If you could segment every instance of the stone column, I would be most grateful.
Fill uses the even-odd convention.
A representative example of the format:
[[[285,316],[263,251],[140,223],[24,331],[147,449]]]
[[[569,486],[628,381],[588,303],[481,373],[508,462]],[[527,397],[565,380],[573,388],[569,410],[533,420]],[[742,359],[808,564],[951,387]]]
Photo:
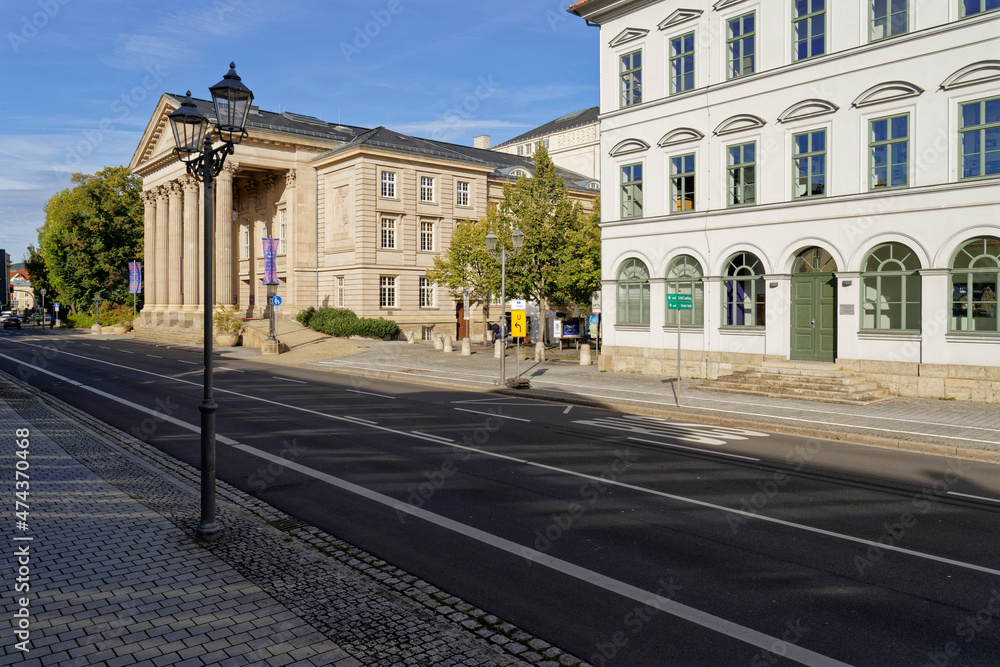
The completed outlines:
[[[197,198],[198,223],[197,228],[197,248],[198,296],[194,324],[195,329],[202,329],[205,305],[204,300],[204,283],[205,279],[204,262],[205,245],[204,240],[205,211],[204,202],[204,185],[198,179]],[[211,302],[207,305],[211,309]]]
[[[198,249],[200,244],[198,235],[200,202],[198,180],[190,174],[182,179],[184,194],[183,229],[183,312],[192,314],[200,301],[199,281],[200,265],[198,261],[199,253]],[[189,320],[191,316],[185,316]]]
[[[174,323],[182,307],[181,284],[182,279],[183,233],[183,188],[182,183],[176,180],[169,183],[168,204],[169,208],[168,219],[168,255],[167,276],[169,308],[168,322]]]
[[[296,200],[296,171],[292,169],[285,174],[285,189],[284,196],[286,215],[286,250],[284,260],[286,294],[281,296],[288,304],[290,311],[294,311],[298,303],[298,294],[297,275],[294,268],[298,262],[302,261],[306,246],[299,247],[295,222]]]
[[[168,252],[168,190],[166,186],[160,186],[156,192],[157,199],[156,204],[155,260],[156,277],[155,282],[155,305],[154,312],[158,314],[156,324],[164,320],[159,315],[167,310],[168,298],[168,275],[169,271]]]
[[[155,241],[156,219],[156,198],[153,190],[144,190],[141,194],[141,199],[144,204],[144,238],[142,270],[143,274],[143,294],[144,304],[142,322],[147,323],[155,303]]]
[[[233,247],[232,240],[233,214],[233,181],[238,169],[238,162],[228,162],[216,179],[214,196],[215,200],[214,220],[215,236],[215,302],[231,306],[233,297]]]

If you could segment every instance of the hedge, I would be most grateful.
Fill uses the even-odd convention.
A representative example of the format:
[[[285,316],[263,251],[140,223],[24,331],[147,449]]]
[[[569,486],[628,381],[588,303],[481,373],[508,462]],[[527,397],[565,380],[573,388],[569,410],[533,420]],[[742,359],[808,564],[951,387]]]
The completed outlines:
[[[359,318],[354,312],[349,309],[324,307],[317,309],[312,306],[298,313],[296,320],[303,325],[320,332],[339,337],[359,336],[374,338],[380,338],[397,335],[400,330],[395,321],[378,318]]]

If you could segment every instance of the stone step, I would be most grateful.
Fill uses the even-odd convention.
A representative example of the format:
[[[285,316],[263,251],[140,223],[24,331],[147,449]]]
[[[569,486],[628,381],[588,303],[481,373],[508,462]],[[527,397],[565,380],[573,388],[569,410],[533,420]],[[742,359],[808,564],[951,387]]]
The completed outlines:
[[[888,398],[888,392],[863,376],[825,364],[814,362],[787,362],[770,362],[757,366],[743,366],[730,375],[706,382],[696,388],[704,390],[774,397],[796,398],[816,401],[851,404],[867,404]]]
[[[720,379],[728,378],[761,383],[777,383],[808,384],[830,386],[851,386],[869,382],[865,377],[854,375],[824,376],[813,376],[798,374],[789,374],[755,371],[741,371]]]
[[[814,390],[847,393],[845,392],[871,391],[878,388],[877,384],[862,377],[856,377],[837,379],[822,378],[818,379],[806,378],[793,378],[758,377],[738,376],[734,375],[721,378],[713,382],[717,384],[735,387],[746,386],[765,386],[777,389],[800,390]]]
[[[166,344],[173,344],[193,346],[201,346],[203,343],[203,335],[201,331],[175,329],[163,327],[138,327],[131,332],[129,336],[137,339]]]
[[[833,368],[814,369],[808,368],[789,368],[770,366],[751,366],[749,367],[738,367],[734,374],[739,373],[751,373],[775,375],[788,375],[835,378],[853,376],[851,372]]]
[[[786,393],[778,391],[761,390],[742,388],[725,388],[703,384],[694,387],[698,390],[761,396],[775,398],[793,398],[839,404],[865,405],[885,400],[889,397],[887,392],[881,389],[876,392],[863,392],[859,394],[843,394],[836,392],[829,392],[824,395],[807,395]]]

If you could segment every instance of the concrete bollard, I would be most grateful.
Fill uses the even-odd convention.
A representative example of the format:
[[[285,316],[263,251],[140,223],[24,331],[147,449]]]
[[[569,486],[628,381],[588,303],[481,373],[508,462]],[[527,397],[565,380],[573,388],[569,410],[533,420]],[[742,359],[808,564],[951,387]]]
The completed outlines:
[[[453,353],[453,346],[452,337],[449,335],[444,335],[443,340],[443,349],[445,353]]]
[[[545,346],[543,342],[538,342],[535,346],[535,362],[545,362]]]
[[[590,345],[586,343],[580,346],[580,366],[587,366],[591,365],[591,354]]]
[[[437,350],[443,350],[443,334],[433,334],[434,348]]]
[[[464,356],[471,356],[471,341],[467,336],[461,340],[461,354]]]
[[[500,359],[503,355],[503,344],[501,340],[497,339],[494,343],[494,359]]]

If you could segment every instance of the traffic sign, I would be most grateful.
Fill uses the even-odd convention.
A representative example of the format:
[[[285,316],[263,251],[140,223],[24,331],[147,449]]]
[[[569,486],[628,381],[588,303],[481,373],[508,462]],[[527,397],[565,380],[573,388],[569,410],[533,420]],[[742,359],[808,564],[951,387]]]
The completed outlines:
[[[602,299],[600,291],[595,291],[592,296],[591,312],[595,314],[600,314],[602,311]]]
[[[526,311],[526,307],[527,303],[525,299],[511,299],[511,311]]]
[[[526,337],[526,312],[523,310],[512,310],[511,315],[511,335],[515,338],[522,338]]]
[[[272,300],[273,305],[276,306],[280,306],[282,302],[282,300],[280,296],[279,295],[275,295]]]
[[[688,294],[668,294],[666,296],[668,309],[686,310],[694,308],[693,303],[693,296]]]

